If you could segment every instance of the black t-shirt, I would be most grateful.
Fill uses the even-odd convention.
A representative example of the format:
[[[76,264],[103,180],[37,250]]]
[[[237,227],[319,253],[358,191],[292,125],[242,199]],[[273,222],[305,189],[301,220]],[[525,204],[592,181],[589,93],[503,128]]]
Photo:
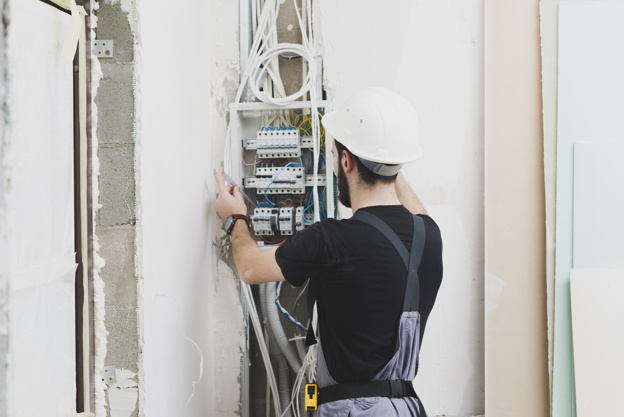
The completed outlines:
[[[380,231],[354,217],[342,220],[328,219],[299,232],[277,250],[276,259],[286,280],[294,286],[302,285],[309,278],[317,280],[317,308],[319,316],[319,336],[322,341],[324,354],[330,374],[338,383],[370,381],[387,363],[395,352],[399,325],[406,285],[407,271],[398,252]],[[421,342],[427,320],[435,301],[442,277],[442,244],[439,227],[428,215],[420,215],[424,220],[426,239],[423,255],[418,271],[420,287]],[[360,208],[375,215],[388,224],[410,251],[413,232],[412,214],[402,205],[390,206],[376,206]]]

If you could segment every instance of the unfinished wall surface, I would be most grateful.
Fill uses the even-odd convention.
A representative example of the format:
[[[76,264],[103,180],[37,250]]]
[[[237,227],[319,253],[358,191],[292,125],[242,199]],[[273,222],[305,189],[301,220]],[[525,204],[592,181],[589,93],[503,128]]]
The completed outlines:
[[[245,341],[237,284],[226,264],[213,253],[213,239],[223,234],[217,221],[213,201],[216,193],[213,172],[221,164],[228,104],[238,85],[238,2],[195,2],[192,11],[171,7],[171,2],[150,0],[139,3],[140,43],[138,93],[140,176],[139,184],[141,265],[143,330],[143,380],[145,384],[144,413],[148,416],[170,416],[237,415],[240,411],[241,358]],[[172,29],[163,31],[163,21]]]
[[[420,366],[415,385],[430,415],[460,416],[482,414],[484,375],[483,350],[483,111],[483,2],[478,0],[468,1],[402,1],[389,4],[371,1],[354,1],[340,2],[322,0],[317,2],[318,41],[323,45],[324,75],[329,100],[338,104],[355,92],[367,86],[383,86],[404,94],[415,106],[419,114],[424,155],[421,160],[404,168],[403,172],[441,229],[444,245],[444,277],[437,301],[428,323],[422,347]],[[410,121],[405,121],[405,128],[410,129]]]
[[[97,107],[97,155],[99,162],[99,208],[96,218],[96,234],[100,247],[99,254],[106,262],[99,274],[105,284],[105,302],[107,338],[107,353],[103,365],[115,367],[117,382],[106,389],[107,415],[114,417],[126,417],[137,416],[140,411],[138,396],[139,348],[137,298],[136,237],[135,134],[135,53],[134,1],[107,0],[99,2],[99,6],[95,12],[97,24],[95,30],[96,40],[114,40],[114,58],[100,58],[101,78],[94,103]]]
[[[547,365],[546,293],[545,264],[546,253],[545,232],[542,125],[541,108],[539,14],[537,1],[486,1],[486,173],[485,177],[486,191],[486,254],[486,416],[549,416]]]

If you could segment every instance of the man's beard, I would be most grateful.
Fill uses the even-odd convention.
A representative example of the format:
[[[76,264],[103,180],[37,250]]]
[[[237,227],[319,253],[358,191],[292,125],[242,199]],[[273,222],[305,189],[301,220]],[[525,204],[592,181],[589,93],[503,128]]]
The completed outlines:
[[[340,202],[347,208],[351,208],[351,201],[348,182],[347,182],[345,173],[342,166],[339,166],[337,177],[337,184],[339,193],[338,196]]]

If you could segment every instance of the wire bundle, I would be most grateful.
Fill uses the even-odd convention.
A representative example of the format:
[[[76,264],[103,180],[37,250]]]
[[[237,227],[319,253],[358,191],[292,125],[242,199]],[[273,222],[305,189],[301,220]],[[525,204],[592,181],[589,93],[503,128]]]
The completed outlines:
[[[276,111],[262,120],[265,127],[275,123],[292,126],[304,131],[312,137],[312,155],[307,156],[315,184],[310,194],[301,201],[307,200],[304,215],[313,207],[313,220],[318,221],[327,216],[321,211],[319,202],[318,178],[322,141],[317,97],[320,86],[316,85],[319,71],[317,67],[313,45],[311,13],[311,0],[303,0],[301,13],[295,0],[293,1],[302,35],[302,45],[277,42],[277,21],[281,0],[252,0],[252,21],[254,36],[247,61],[235,99],[235,103],[240,103],[244,94],[250,92],[259,100],[279,106],[285,106],[308,94],[310,103],[310,116],[304,115],[303,120],[291,121],[287,111]],[[261,353],[269,382],[276,415],[283,416],[290,414],[289,408],[296,417],[300,415],[299,394],[304,380],[313,381],[317,351],[312,348],[308,350],[293,387],[291,401],[283,411],[280,402],[278,387],[266,344],[259,343]],[[301,58],[304,63],[305,76],[300,89],[287,96],[279,72],[279,57],[287,59]],[[264,339],[257,308],[254,302],[250,287],[241,280],[244,295],[256,336],[260,342]],[[228,124],[224,154],[224,169],[231,173],[231,142],[230,137],[232,126]],[[288,166],[296,165],[303,166],[302,160],[300,164],[291,162],[284,166],[278,175]],[[265,197],[272,208],[276,204],[266,197],[270,184],[265,191]],[[280,307],[279,296],[276,300],[281,312],[286,312]],[[257,165],[264,162],[256,160],[252,165]],[[258,10],[262,11],[258,17]]]

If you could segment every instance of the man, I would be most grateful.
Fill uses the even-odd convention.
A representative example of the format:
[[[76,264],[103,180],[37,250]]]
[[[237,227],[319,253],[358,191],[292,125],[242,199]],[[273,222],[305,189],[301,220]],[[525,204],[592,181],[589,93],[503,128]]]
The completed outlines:
[[[338,220],[330,219],[310,226],[276,249],[261,251],[249,234],[246,222],[237,220],[231,231],[233,256],[239,274],[247,284],[286,280],[297,287],[310,278],[310,290],[316,301],[318,314],[319,342],[316,379],[320,389],[318,416],[427,416],[411,384],[417,372],[419,351],[426,322],[435,300],[442,279],[442,246],[440,231],[399,171],[403,164],[418,159],[422,152],[417,139],[418,124],[414,110],[407,100],[388,90],[372,88],[358,94],[344,104],[339,111],[324,115],[322,122],[326,129],[335,139],[332,151],[340,201],[355,214],[349,219]],[[219,188],[216,210],[224,221],[231,215],[246,214],[246,206],[237,187],[232,190],[225,187],[220,170],[216,175]]]

